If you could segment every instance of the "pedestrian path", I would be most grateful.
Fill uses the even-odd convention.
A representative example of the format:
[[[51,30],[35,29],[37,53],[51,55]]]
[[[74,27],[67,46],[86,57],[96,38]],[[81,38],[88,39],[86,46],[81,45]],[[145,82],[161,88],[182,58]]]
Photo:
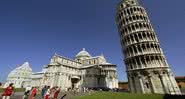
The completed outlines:
[[[59,95],[58,99],[60,99],[63,95],[68,94],[62,99],[70,99],[76,96],[80,96],[90,94],[92,94],[92,92],[88,92],[84,93],[80,92],[68,91],[70,92],[61,92]],[[24,94],[24,92],[17,92],[13,94],[10,99],[22,99],[22,97]],[[42,99],[41,95],[39,94],[38,93],[35,99]],[[1,99],[2,99],[1,95],[0,98]],[[2,94],[1,92],[0,95]]]

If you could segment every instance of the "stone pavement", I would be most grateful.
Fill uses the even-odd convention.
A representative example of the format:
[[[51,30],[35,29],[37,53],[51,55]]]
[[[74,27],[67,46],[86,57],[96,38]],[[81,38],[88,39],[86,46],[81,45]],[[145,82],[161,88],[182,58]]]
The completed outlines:
[[[91,93],[82,93],[68,92],[61,92],[59,95],[58,99],[60,99],[63,95],[67,94],[66,97],[62,98],[65,99],[71,99],[72,97],[79,96],[87,94],[93,94]],[[22,99],[22,97],[24,93],[22,92],[17,92],[13,94],[10,99]],[[42,99],[41,95],[39,94],[38,94],[35,99]],[[0,98],[1,99],[2,99],[1,95]],[[1,92],[0,95],[2,94]]]

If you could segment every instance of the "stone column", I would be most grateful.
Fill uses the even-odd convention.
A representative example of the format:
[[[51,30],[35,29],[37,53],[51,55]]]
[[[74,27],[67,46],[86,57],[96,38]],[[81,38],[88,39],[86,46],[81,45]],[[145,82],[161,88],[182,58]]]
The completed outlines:
[[[142,61],[141,62],[141,57],[139,57],[139,61],[141,65],[140,68],[144,68],[144,65]]]
[[[153,81],[151,74],[149,74],[148,77],[150,84],[151,88],[152,88],[151,92],[154,93],[156,93],[156,89],[154,84]]]
[[[128,80],[129,84],[128,84],[131,92],[134,92],[134,88],[132,78],[129,74],[128,76]]]
[[[141,89],[141,91],[144,95],[145,91],[143,83],[142,76],[139,72],[138,74],[138,77]]]
[[[169,93],[168,92],[165,86],[165,83],[163,79],[163,75],[161,74],[159,74],[159,76],[163,89],[165,94]]]
[[[169,73],[165,74],[166,82],[167,80],[167,85],[169,89],[169,93],[171,94],[175,94],[175,90],[172,82],[171,81],[171,80],[168,75],[168,74]]]
[[[168,76],[172,85],[173,89],[174,89],[174,93],[177,94],[181,94],[181,92],[174,78],[173,79],[173,74],[171,73],[169,73]]]
[[[136,59],[134,59],[134,60],[136,64],[136,67],[138,67],[133,69],[138,69],[139,67],[139,66]]]

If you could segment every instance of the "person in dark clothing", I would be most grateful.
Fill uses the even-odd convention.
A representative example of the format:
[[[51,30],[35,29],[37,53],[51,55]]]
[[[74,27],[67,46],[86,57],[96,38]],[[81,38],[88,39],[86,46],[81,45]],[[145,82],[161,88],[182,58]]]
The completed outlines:
[[[44,99],[45,93],[46,95],[47,87],[48,86],[44,86],[42,89],[42,90],[41,94],[43,99]]]

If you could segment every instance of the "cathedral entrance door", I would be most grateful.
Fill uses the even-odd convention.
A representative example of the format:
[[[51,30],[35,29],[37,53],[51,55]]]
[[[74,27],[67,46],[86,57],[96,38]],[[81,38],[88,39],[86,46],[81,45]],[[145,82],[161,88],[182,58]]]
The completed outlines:
[[[71,84],[72,89],[77,88],[77,83],[79,82],[80,78],[76,77],[72,77],[71,80],[71,82],[72,86]]]

